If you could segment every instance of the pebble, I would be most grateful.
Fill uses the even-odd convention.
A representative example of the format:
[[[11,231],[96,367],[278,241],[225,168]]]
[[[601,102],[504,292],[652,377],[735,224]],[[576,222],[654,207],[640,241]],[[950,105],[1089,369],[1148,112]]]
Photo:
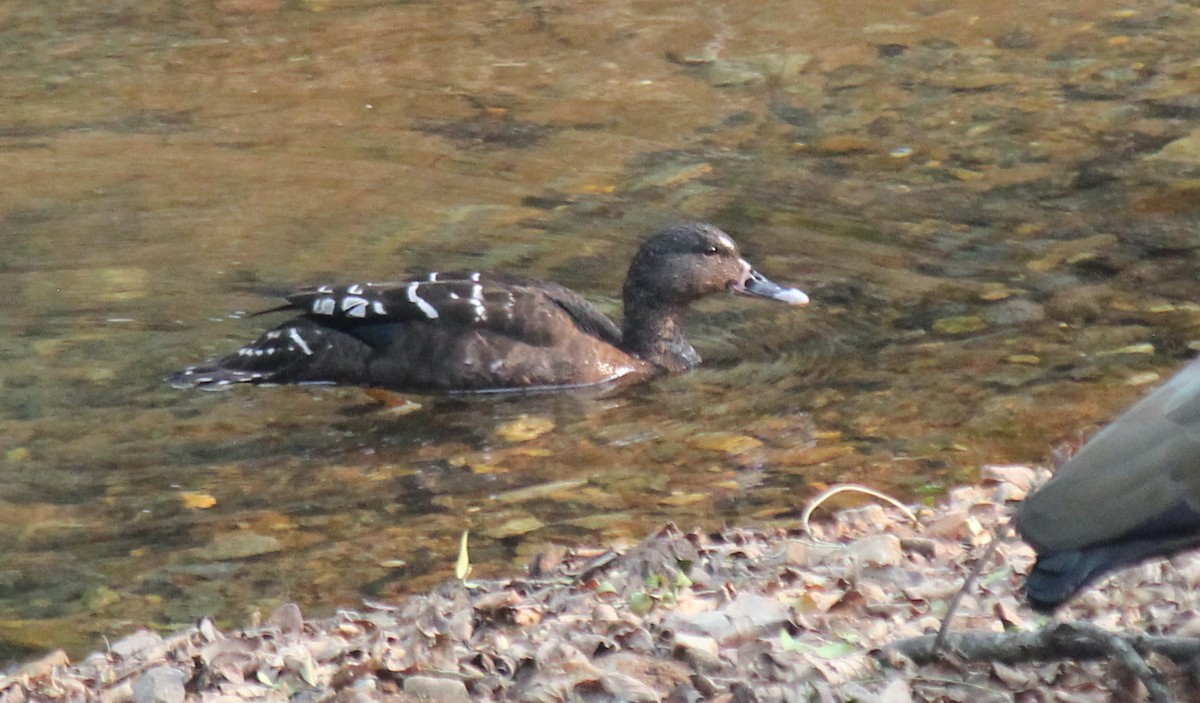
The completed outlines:
[[[500,524],[484,529],[483,534],[493,539],[503,539],[533,532],[545,526],[543,522],[533,516],[528,515],[510,519]]]
[[[1006,361],[1011,364],[1035,366],[1040,364],[1040,359],[1038,356],[1030,354],[1017,354],[1006,357]]]
[[[1181,138],[1168,143],[1157,152],[1147,158],[1192,165],[1200,165],[1200,130],[1196,130]]]
[[[933,322],[933,331],[939,334],[954,336],[979,332],[987,328],[987,323],[981,318],[977,316],[956,316],[938,319]]]
[[[689,443],[697,448],[713,451],[719,451],[728,454],[740,454],[762,446],[762,442],[752,437],[725,432],[711,432],[699,434],[692,438]]]
[[[513,442],[527,442],[551,431],[556,427],[554,421],[548,418],[524,415],[521,416],[496,428],[495,435],[506,441]]]
[[[1013,298],[988,307],[983,314],[984,319],[992,324],[1003,326],[1014,325],[1044,320],[1046,316],[1044,306],[1024,298]]]
[[[132,685],[132,695],[134,703],[182,703],[185,697],[185,676],[182,671],[168,666],[159,666],[148,671],[137,678]]]
[[[202,559],[217,561],[247,558],[281,551],[283,547],[282,543],[274,537],[244,530],[215,535],[209,545],[195,549],[195,554]]]
[[[823,155],[845,155],[870,152],[877,150],[877,144],[874,140],[860,135],[848,134],[840,134],[822,138],[812,145],[814,151]]]

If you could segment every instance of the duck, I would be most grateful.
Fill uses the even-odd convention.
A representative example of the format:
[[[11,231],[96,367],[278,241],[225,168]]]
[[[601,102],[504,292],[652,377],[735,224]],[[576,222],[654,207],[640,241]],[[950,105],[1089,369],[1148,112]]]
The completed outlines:
[[[1014,524],[1024,540],[1034,547],[1038,557],[1023,587],[1029,602],[1036,611],[1051,613],[1089,585],[1112,571],[1156,557],[1170,556],[1200,546],[1200,358],[1192,362],[1101,430],[1057,470],[1045,485],[1028,495],[1018,506]]]
[[[804,291],[772,282],[746,262],[733,239],[715,225],[699,222],[678,222],[648,237],[633,256],[623,287],[624,319],[620,326],[576,292],[556,283],[525,277],[478,272],[431,272],[386,283],[357,283],[303,287],[285,298],[286,304],[264,312],[292,312],[297,314],[229,355],[169,374],[165,380],[176,388],[224,389],[237,384],[337,384],[395,391],[457,393],[566,388],[641,381],[694,369],[702,359],[684,336],[684,315],[690,303],[722,291],[801,307],[810,301]]]

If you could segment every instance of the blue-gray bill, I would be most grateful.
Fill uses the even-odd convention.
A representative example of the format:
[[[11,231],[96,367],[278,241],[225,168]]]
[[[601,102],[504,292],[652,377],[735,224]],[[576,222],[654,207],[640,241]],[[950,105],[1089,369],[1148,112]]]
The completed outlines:
[[[796,288],[782,286],[770,280],[755,270],[751,270],[748,278],[742,286],[732,288],[736,292],[748,296],[764,298],[793,305],[803,306],[809,304],[809,298],[804,292]]]

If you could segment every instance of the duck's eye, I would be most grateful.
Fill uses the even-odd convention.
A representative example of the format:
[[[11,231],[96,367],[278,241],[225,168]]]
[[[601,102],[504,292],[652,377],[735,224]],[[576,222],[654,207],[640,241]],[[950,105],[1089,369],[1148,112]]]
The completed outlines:
[[[706,256],[717,256],[720,252],[719,248],[715,245],[709,245],[704,249],[703,254]]]

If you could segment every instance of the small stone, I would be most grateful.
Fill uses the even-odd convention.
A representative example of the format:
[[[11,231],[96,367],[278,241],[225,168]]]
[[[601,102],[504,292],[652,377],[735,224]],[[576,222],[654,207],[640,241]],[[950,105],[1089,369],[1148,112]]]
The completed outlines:
[[[1103,252],[1112,251],[1118,244],[1117,238],[1111,234],[1103,233],[1079,240],[1074,240],[1060,243],[1054,246],[1050,252],[1038,259],[1029,262],[1025,265],[1030,271],[1043,272],[1049,271],[1066,261],[1081,254],[1089,254],[1096,256]]]
[[[185,676],[182,671],[168,666],[159,666],[148,671],[137,678],[132,685],[133,703],[181,703],[185,697]]]
[[[987,323],[981,318],[977,316],[954,316],[935,320],[932,326],[934,332],[945,335],[959,335],[979,332],[987,328]]]
[[[1012,84],[1016,80],[1012,74],[1000,72],[977,72],[955,73],[938,72],[937,74],[930,74],[926,81],[927,85],[963,92],[977,92],[989,90]]]
[[[1167,144],[1157,152],[1147,158],[1187,164],[1200,164],[1200,129]]]
[[[215,4],[215,8],[220,12],[228,14],[236,14],[245,15],[275,13],[281,9],[281,0],[219,0]]]
[[[762,442],[752,437],[726,432],[710,432],[699,434],[690,439],[690,444],[694,447],[711,451],[718,451],[733,455],[740,454],[762,446]]]
[[[1099,356],[1124,355],[1130,354],[1139,355],[1152,355],[1156,352],[1154,345],[1150,343],[1135,343],[1115,349],[1099,352]]]
[[[842,444],[838,445],[809,447],[784,452],[775,456],[775,460],[781,465],[802,466],[809,466],[822,464],[855,452],[853,447]]]
[[[679,507],[700,503],[710,499],[711,495],[704,493],[674,493],[658,500],[658,504]]]
[[[524,442],[532,440],[554,429],[556,424],[551,419],[543,417],[532,417],[525,415],[521,416],[496,428],[495,434],[503,440],[511,442]]]
[[[986,290],[979,295],[980,300],[987,302],[994,302],[1006,299],[1014,295],[1014,291],[1005,287],[993,288]]]
[[[280,551],[284,548],[280,540],[268,535],[264,535],[249,531],[242,530],[228,533],[217,534],[209,545],[196,549],[194,553],[203,559],[218,561],[247,558]]]
[[[187,491],[183,491],[178,494],[179,499],[185,509],[194,510],[207,509],[215,506],[217,502],[215,498],[208,493]]]
[[[500,503],[512,504],[541,499],[552,499],[555,495],[572,493],[586,486],[588,481],[580,479],[568,479],[559,481],[544,483],[516,489],[495,494],[492,499]]]
[[[1038,356],[1030,354],[1018,354],[1014,355],[1011,355],[1006,358],[1006,362],[1013,364],[1035,366],[1040,363],[1040,359]]]
[[[1135,374],[1125,380],[1125,385],[1137,387],[1148,385],[1158,382],[1161,378],[1159,374],[1153,371]]]
[[[634,522],[633,516],[626,512],[614,512],[587,516],[567,521],[566,524],[586,530],[592,531],[613,530],[614,526],[627,525]]]
[[[986,308],[983,315],[985,321],[995,325],[1007,326],[1040,321],[1046,318],[1044,306],[1024,298],[1012,298]]]
[[[657,169],[633,182],[628,188],[631,191],[638,191],[650,188],[666,188],[680,185],[712,173],[713,169],[712,164],[705,162],[685,164],[672,163]]]
[[[738,87],[762,84],[767,79],[761,71],[740,61],[728,61],[720,60],[706,66],[703,74],[706,81],[715,87]]]
[[[820,154],[829,155],[845,155],[869,152],[876,150],[876,144],[874,140],[858,135],[844,134],[842,135],[833,135],[820,139],[813,145],[813,149]]]
[[[501,524],[485,529],[483,534],[493,539],[503,539],[533,532],[545,526],[543,522],[533,516],[523,516],[508,520]]]
[[[89,609],[98,611],[116,604],[121,601],[121,595],[114,590],[105,586],[99,586],[87,594],[84,599],[84,602]]]
[[[1031,49],[1036,47],[1038,43],[1035,35],[1031,32],[1021,28],[1011,30],[1003,35],[999,36],[994,39],[995,46],[1002,49]]]

